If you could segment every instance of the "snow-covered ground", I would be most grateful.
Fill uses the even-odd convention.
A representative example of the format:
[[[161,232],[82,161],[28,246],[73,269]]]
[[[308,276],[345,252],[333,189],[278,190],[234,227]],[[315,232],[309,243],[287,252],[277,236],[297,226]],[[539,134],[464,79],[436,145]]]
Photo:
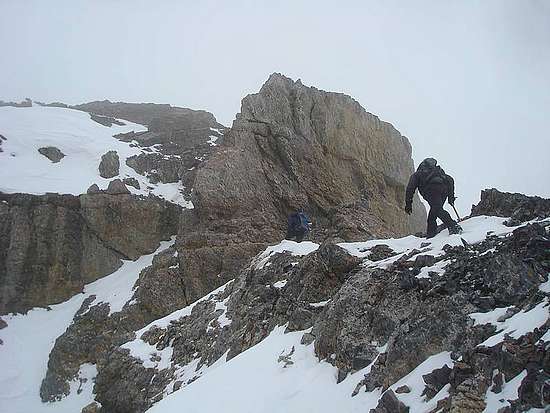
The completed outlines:
[[[267,265],[269,260],[274,254],[287,252],[295,256],[303,256],[315,251],[319,248],[318,244],[309,241],[297,242],[289,240],[284,240],[280,243],[269,247],[254,260],[253,264],[255,268],[260,269]]]
[[[417,255],[430,255],[437,257],[445,254],[443,247],[446,245],[453,246],[463,246],[463,240],[470,244],[481,243],[488,235],[505,236],[519,227],[511,227],[504,225],[506,218],[487,216],[477,216],[468,219],[460,223],[463,229],[462,234],[449,235],[448,229],[442,230],[439,234],[432,238],[428,239],[411,235],[406,237],[395,239],[383,239],[371,240],[364,242],[340,243],[339,245],[353,255],[365,259],[364,265],[386,268],[404,255],[408,254],[415,250],[420,251]],[[391,248],[397,254],[384,260],[373,262],[368,259],[371,253],[370,249],[377,245],[385,245]],[[441,263],[435,268],[430,270],[441,272]],[[416,256],[415,254],[408,259],[414,260]]]
[[[120,311],[126,302],[131,299],[133,287],[142,269],[150,265],[155,254],[167,248],[174,243],[174,240],[163,242],[155,253],[141,257],[135,261],[124,261],[122,266],[110,275],[85,286],[83,294],[77,294],[67,301],[57,305],[51,305],[50,309],[36,308],[25,314],[2,316],[9,326],[0,330],[0,339],[4,342],[0,347],[0,413],[39,413],[44,412],[79,413],[82,408],[93,400],[93,380],[96,374],[95,366],[88,364],[81,367],[79,377],[88,379],[78,393],[79,381],[71,382],[71,395],[58,402],[50,403],[41,403],[39,391],[42,380],[45,376],[49,354],[57,338],[64,333],[85,299],[92,295],[96,295],[95,303],[108,302],[112,312]]]
[[[132,193],[144,195],[151,193],[186,207],[192,207],[191,203],[183,199],[181,183],[155,184],[126,165],[126,158],[143,153],[141,148],[116,139],[112,135],[134,131],[146,131],[144,126],[125,121],[123,127],[113,124],[110,128],[91,120],[89,113],[63,108],[34,106],[27,108],[0,107],[0,134],[7,138],[2,143],[0,155],[0,165],[2,172],[0,179],[0,191],[8,193],[21,192],[35,194],[42,194],[49,192],[79,195],[86,192],[89,186],[96,182],[101,189],[106,189],[110,180],[100,177],[98,168],[102,155],[111,150],[117,151],[120,159],[120,175],[111,179],[133,177],[138,181],[141,189],[127,187]],[[65,156],[59,163],[54,163],[38,152],[39,147],[56,146]]]

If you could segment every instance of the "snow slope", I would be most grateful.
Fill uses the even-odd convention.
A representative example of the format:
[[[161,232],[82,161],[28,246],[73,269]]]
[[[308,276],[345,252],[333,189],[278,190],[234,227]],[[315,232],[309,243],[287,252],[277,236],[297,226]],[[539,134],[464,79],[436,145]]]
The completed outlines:
[[[122,266],[112,274],[87,285],[83,292],[60,304],[51,306],[48,310],[41,308],[34,309],[25,314],[2,316],[9,326],[0,330],[0,339],[4,342],[0,349],[0,413],[39,413],[44,412],[77,413],[86,405],[93,401],[93,380],[96,374],[95,366],[89,364],[81,366],[80,377],[88,379],[78,394],[79,381],[71,382],[71,394],[59,402],[49,403],[42,403],[39,394],[40,384],[46,373],[48,358],[57,337],[64,333],[85,299],[92,295],[96,295],[95,303],[104,302],[109,303],[111,312],[117,312],[131,299],[133,287],[142,269],[150,265],[155,254],[167,248],[174,243],[175,239],[162,243],[156,252],[142,257],[135,261],[124,261]]]
[[[367,412],[377,404],[382,392],[378,389],[371,392],[360,391],[356,396],[351,397],[357,384],[370,370],[371,365],[349,376],[337,384],[337,368],[315,356],[313,345],[300,345],[304,331],[284,334],[285,325],[277,328],[263,341],[227,362],[224,356],[216,362],[214,368],[198,372],[201,378],[166,397],[149,409],[147,413],[212,413],[223,412],[227,413],[340,412]],[[412,236],[402,238],[338,244],[352,254],[364,258],[363,265],[387,267],[390,263],[414,250],[422,250],[422,254],[438,256],[444,254],[443,245],[462,245],[462,239],[472,244],[484,240],[489,234],[505,236],[517,228],[503,225],[505,218],[481,216],[468,219],[461,224],[465,231],[460,235],[449,235],[446,230],[429,240]],[[448,396],[449,385],[443,387],[435,397],[428,401],[421,395],[425,387],[423,375],[446,365],[452,368],[454,363],[448,351],[430,357],[408,374],[389,387],[394,391],[405,384],[411,389],[409,393],[395,395],[410,408],[411,413],[425,413],[433,411],[439,401]],[[480,345],[494,345],[507,333],[517,338],[539,327],[550,317],[548,303],[544,301],[530,311],[522,312],[500,324],[496,335]],[[269,247],[255,258],[252,264],[259,268],[270,265],[270,259],[277,253],[288,252],[296,256],[304,256],[316,250],[319,245],[309,242],[300,244],[284,240],[280,243]],[[368,249],[381,244],[389,245],[398,255],[381,261],[373,262],[368,259]],[[132,350],[133,355],[145,361],[156,349],[138,340],[122,346]],[[504,311],[498,308],[494,314],[476,313],[471,315],[476,325],[495,322]],[[488,412],[509,404],[489,389],[487,393]],[[517,398],[517,387],[522,375],[505,384],[506,398],[512,400]],[[190,314],[186,309],[165,318],[159,325],[166,325],[166,320],[176,320],[183,314]],[[427,269],[443,274],[445,261]],[[293,364],[287,365],[279,360],[279,356],[289,356]],[[189,377],[193,377],[192,364],[185,368]],[[165,367],[169,365],[165,357],[161,357]],[[429,277],[428,271],[424,271],[421,276]],[[385,345],[378,350],[384,353]],[[312,304],[327,305],[323,302]]]
[[[377,406],[380,391],[362,392],[351,398],[357,383],[370,371],[371,365],[349,376],[340,383],[336,383],[337,369],[329,363],[317,360],[312,343],[306,346],[299,344],[305,331],[284,334],[285,325],[277,328],[262,342],[209,373],[206,379],[197,380],[181,391],[173,393],[148,410],[149,413],[180,413],[184,407],[186,413],[206,413],[210,412],[241,413],[275,413],[298,412],[304,413],[333,412],[360,413],[366,412]],[[403,396],[412,408],[412,412],[428,412],[434,408],[439,400],[447,395],[445,390],[428,402],[424,402],[420,395],[424,388],[421,376],[446,364],[452,367],[449,353],[442,353],[431,357],[392,387],[396,388],[404,384],[409,384],[412,389],[411,393]],[[279,356],[287,356],[293,364],[286,364]]]
[[[133,131],[146,131],[144,126],[125,121],[123,126],[114,125],[107,127],[93,121],[88,113],[64,108],[34,106],[27,108],[0,107],[0,134],[5,137],[0,154],[0,162],[2,173],[0,180],[0,191],[8,193],[18,192],[36,194],[52,192],[78,195],[84,193],[91,184],[97,183],[101,189],[105,189],[110,180],[100,177],[98,168],[102,155],[111,150],[117,151],[120,159],[120,175],[114,178],[134,177],[139,182],[141,190],[127,187],[132,193],[144,195],[151,193],[183,206],[193,207],[181,194],[181,184],[177,183],[164,184],[160,183],[154,184],[131,168],[125,162],[128,157],[144,152],[134,141],[132,146],[113,137],[113,135]],[[38,149],[47,146],[55,146],[66,155],[60,162],[54,163],[39,153]]]

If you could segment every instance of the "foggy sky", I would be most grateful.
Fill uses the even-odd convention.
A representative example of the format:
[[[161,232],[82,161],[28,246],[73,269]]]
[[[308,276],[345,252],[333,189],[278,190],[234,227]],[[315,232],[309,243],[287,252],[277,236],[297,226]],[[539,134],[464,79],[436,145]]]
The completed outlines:
[[[0,0],[0,100],[28,98],[45,101],[61,101],[72,104],[95,100],[168,103],[212,112],[220,122],[230,127],[244,95],[258,91],[271,72],[280,72],[309,85],[354,96],[366,109],[392,124],[412,141],[415,164],[430,155],[438,159],[445,170],[456,178],[459,211],[465,215],[478,199],[481,188],[490,187],[550,197],[550,1],[543,1],[316,1],[135,1],[131,0],[67,1],[38,1]]]

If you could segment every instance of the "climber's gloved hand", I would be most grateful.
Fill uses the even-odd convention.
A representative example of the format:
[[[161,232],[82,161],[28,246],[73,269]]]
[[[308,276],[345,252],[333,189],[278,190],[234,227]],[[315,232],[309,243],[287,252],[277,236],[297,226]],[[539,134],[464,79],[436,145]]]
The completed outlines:
[[[406,204],[405,208],[405,212],[410,215],[412,212],[412,205],[410,204]]]
[[[449,196],[448,198],[448,202],[449,204],[454,206],[454,205],[456,198],[455,196]]]

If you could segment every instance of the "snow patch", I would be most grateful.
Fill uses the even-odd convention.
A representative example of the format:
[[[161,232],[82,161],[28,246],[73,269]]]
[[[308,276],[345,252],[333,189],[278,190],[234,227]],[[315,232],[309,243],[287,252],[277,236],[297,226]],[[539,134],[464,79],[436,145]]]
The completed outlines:
[[[539,290],[546,293],[550,293],[550,274],[548,274],[548,281],[545,282],[539,285]]]
[[[207,139],[207,143],[211,146],[217,146],[217,145],[216,141],[220,138],[218,137],[220,136],[210,135],[208,141]]]
[[[337,369],[327,362],[318,360],[314,352],[313,344],[306,346],[299,344],[304,331],[284,334],[285,326],[278,326],[262,342],[222,364],[218,368],[208,371],[208,380],[203,379],[192,382],[182,391],[174,392],[148,410],[149,413],[179,413],[184,405],[186,413],[209,413],[219,412],[232,413],[259,412],[272,413],[295,412],[317,412],[328,411],[354,413],[363,413],[376,406],[380,393],[376,391],[369,393],[361,392],[354,397],[350,397],[358,381],[368,372],[368,368],[351,375],[336,385]],[[278,361],[280,354],[290,354],[294,346],[294,351],[290,356],[292,364],[286,367]]]
[[[416,275],[416,278],[429,278],[432,276],[428,273],[433,272],[439,275],[443,275],[445,272],[445,267],[452,262],[449,260],[442,260],[429,267],[423,267],[418,275]]]
[[[415,250],[421,251],[420,253],[412,256],[409,260],[414,260],[415,256],[421,254],[425,255],[440,256],[445,254],[443,248],[445,245],[456,246],[463,246],[461,238],[470,244],[478,243],[486,239],[489,234],[497,236],[504,236],[514,231],[517,227],[510,227],[503,225],[507,218],[487,216],[475,216],[460,223],[463,228],[463,233],[459,235],[449,235],[448,230],[444,230],[434,237],[429,240],[429,245],[422,247],[422,244],[427,242],[427,239],[414,236],[409,236],[397,239],[394,238],[361,242],[342,243],[338,244],[352,255],[365,259],[364,265],[386,268],[403,256]],[[386,245],[398,254],[387,259],[375,262],[368,260],[370,249],[377,245]]]
[[[267,249],[254,259],[253,266],[257,269],[263,269],[273,255],[279,253],[288,252],[295,256],[305,256],[315,251],[319,248],[318,244],[309,241],[297,242],[288,240],[284,240],[280,243],[269,247]]]
[[[316,308],[323,307],[327,305],[330,301],[331,300],[328,300],[324,301],[312,303],[309,303],[309,306]]]
[[[439,369],[446,365],[452,369],[454,365],[450,352],[442,352],[428,358],[418,366],[410,373],[391,386],[389,387],[394,391],[401,386],[406,385],[412,390],[408,393],[396,394],[397,398],[409,407],[411,412],[420,413],[425,413],[430,412],[437,406],[437,402],[448,396],[450,385],[443,387],[434,398],[427,400],[421,395],[425,388],[426,384],[422,376],[430,373],[434,370]]]
[[[482,325],[487,324],[491,324],[498,327],[499,325],[498,319],[502,317],[506,314],[508,310],[513,308],[513,306],[507,306],[509,307],[496,308],[488,312],[472,313],[468,316],[474,320],[474,326]]]
[[[500,393],[493,393],[493,386],[487,391],[485,399],[487,404],[486,407],[482,413],[491,413],[496,412],[500,409],[507,406],[511,406],[510,401],[517,400],[519,396],[518,391],[523,380],[527,375],[527,370],[524,370],[509,381],[504,383]]]
[[[507,335],[514,339],[517,339],[526,334],[533,331],[545,324],[549,317],[549,307],[548,299],[545,299],[529,311],[522,310],[511,317],[503,321],[499,322],[494,319],[496,314],[488,314],[487,318],[489,322],[497,327],[497,333],[487,339],[478,346],[492,347],[502,342]],[[474,313],[472,318],[479,320],[479,313]],[[496,309],[501,312],[503,309]]]
[[[286,278],[285,280],[281,280],[274,283],[273,286],[275,288],[280,289],[286,286],[287,282]]]

